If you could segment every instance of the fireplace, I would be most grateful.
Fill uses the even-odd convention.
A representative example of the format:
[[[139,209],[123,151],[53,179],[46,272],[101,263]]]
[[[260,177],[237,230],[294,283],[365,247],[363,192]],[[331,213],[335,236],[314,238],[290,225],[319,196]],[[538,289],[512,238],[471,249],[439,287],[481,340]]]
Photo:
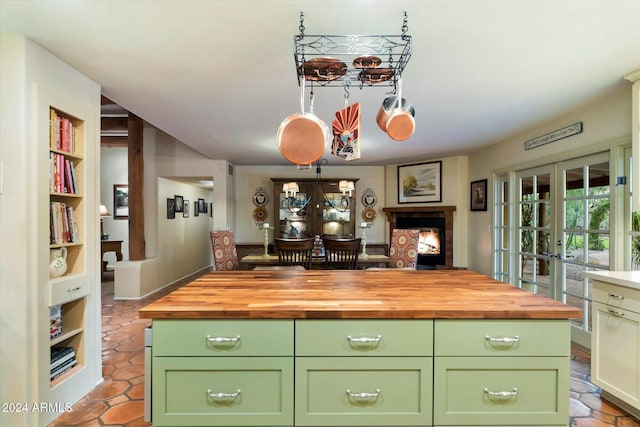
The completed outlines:
[[[453,269],[453,214],[456,206],[439,206],[437,207],[382,208],[390,223],[390,231],[396,228],[403,229],[420,229],[419,246],[419,252],[416,269],[435,269],[438,265]]]

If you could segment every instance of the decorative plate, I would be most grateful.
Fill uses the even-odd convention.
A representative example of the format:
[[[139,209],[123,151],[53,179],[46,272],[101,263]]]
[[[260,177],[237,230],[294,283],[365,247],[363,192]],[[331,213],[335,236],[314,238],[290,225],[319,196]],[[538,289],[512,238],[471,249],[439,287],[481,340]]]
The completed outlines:
[[[268,196],[264,188],[260,187],[256,191],[253,197],[253,202],[255,206],[266,206],[269,200]]]
[[[330,81],[338,79],[347,73],[347,67],[345,63],[335,58],[327,57],[317,57],[304,62],[298,69],[298,75],[304,75],[306,80],[313,81]]]
[[[256,222],[264,222],[268,217],[268,212],[265,207],[259,206],[254,209],[253,213],[253,217]]]
[[[375,210],[370,207],[366,207],[362,212],[362,219],[367,222],[373,222],[376,218],[377,214]]]
[[[377,201],[377,197],[374,192],[372,188],[366,188],[364,192],[362,198],[362,202],[365,207],[372,207],[376,205]]]

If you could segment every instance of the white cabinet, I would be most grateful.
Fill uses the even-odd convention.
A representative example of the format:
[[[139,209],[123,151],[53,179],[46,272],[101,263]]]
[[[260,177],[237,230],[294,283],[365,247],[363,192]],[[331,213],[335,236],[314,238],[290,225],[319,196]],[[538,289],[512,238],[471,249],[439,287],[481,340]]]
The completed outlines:
[[[626,282],[611,277],[597,276],[592,273],[593,283],[592,344],[592,363],[591,368],[592,382],[602,388],[602,396],[638,416],[640,412],[640,283]]]

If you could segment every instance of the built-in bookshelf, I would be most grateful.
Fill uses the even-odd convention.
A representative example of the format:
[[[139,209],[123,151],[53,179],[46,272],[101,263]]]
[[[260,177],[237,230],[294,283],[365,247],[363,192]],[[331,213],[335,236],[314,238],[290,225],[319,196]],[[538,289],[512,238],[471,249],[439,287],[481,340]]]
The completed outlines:
[[[83,240],[83,213],[84,209],[83,184],[83,121],[61,110],[51,107],[49,121],[49,214],[50,234],[49,243],[50,261],[49,306],[51,322],[50,339],[51,358],[50,369],[50,387],[54,388],[84,367],[84,355],[86,296],[90,291],[86,278],[85,251]],[[65,351],[64,360],[60,363],[61,351]]]

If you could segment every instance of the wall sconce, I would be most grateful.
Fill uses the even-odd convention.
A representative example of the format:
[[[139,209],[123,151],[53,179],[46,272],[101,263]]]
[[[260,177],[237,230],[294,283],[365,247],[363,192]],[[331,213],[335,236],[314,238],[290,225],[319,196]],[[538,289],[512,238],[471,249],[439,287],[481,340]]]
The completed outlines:
[[[339,190],[341,191],[343,196],[348,192],[349,197],[353,196],[352,195],[352,193],[355,189],[355,186],[353,181],[342,180],[340,181],[339,182]]]
[[[104,204],[100,204],[100,208],[101,234],[101,240],[107,240],[109,236],[104,233],[104,228],[103,223],[104,217],[108,217],[112,215],[110,213]]]

